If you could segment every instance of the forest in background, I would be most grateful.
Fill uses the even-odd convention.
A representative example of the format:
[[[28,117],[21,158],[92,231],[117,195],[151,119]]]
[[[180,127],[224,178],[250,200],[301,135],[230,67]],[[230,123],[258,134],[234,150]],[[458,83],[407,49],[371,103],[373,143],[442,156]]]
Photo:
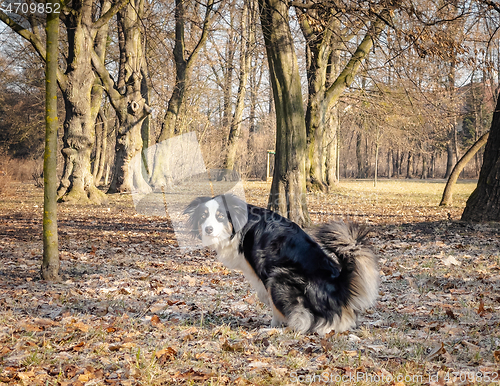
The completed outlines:
[[[499,15],[487,1],[433,2],[421,1],[399,3],[391,11],[391,23],[376,38],[350,85],[333,106],[323,124],[330,133],[324,144],[325,170],[336,178],[373,178],[376,167],[381,177],[446,178],[457,160],[489,128],[496,100],[500,63],[497,27]],[[270,76],[256,2],[228,1],[217,2],[136,2],[137,21],[127,28],[136,29],[141,53],[136,69],[141,78],[138,86],[150,109],[142,126],[142,143],[147,148],[169,130],[177,134],[196,130],[208,168],[234,168],[246,178],[264,179],[266,175],[267,151],[275,149],[276,124]],[[0,146],[4,155],[19,160],[34,160],[22,178],[40,175],[43,143],[44,62],[29,43],[3,23],[0,35],[0,81],[4,86],[0,91]],[[386,3],[318,2],[316,7],[302,8],[298,1],[290,3],[290,26],[298,59],[304,109],[313,95],[311,81],[316,56],[310,43],[331,32],[326,85],[331,84],[349,62],[369,29],[374,14],[381,14]],[[90,152],[91,171],[96,185],[112,181],[120,129],[124,126],[108,93],[104,93],[102,84],[96,111],[92,113],[92,128],[86,135]],[[126,37],[123,33],[125,10],[96,34],[105,35],[100,52],[116,89],[126,88]],[[71,22],[63,21],[60,41],[60,69],[70,74]],[[43,42],[36,17],[28,18],[19,11],[18,19],[11,15],[11,19],[29,28]],[[478,178],[482,158],[480,151],[461,175],[466,178]],[[88,2],[90,20],[95,22],[110,2]],[[68,104],[63,95],[60,99],[60,122],[68,121]],[[71,148],[69,136],[60,130],[60,148]],[[64,158],[60,153],[59,176],[68,173]],[[21,174],[11,162],[9,175]],[[167,128],[173,112],[174,129]],[[2,169],[8,169],[4,157]]]

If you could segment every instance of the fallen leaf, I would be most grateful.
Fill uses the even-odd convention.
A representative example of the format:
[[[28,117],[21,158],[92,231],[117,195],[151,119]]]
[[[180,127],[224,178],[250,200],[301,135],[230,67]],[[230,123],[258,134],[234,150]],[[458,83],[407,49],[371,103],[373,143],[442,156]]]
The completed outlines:
[[[117,344],[112,344],[108,346],[108,349],[113,352],[118,351],[123,348],[123,345],[119,343],[115,343]]]
[[[446,353],[446,351],[444,347],[444,343],[441,342],[440,346],[431,351],[427,357],[426,356],[425,360],[430,361],[436,358],[445,353]]]
[[[155,353],[155,355],[160,365],[163,365],[168,362],[175,360],[175,359],[177,355],[177,351],[171,347],[167,347],[166,349],[163,349]]]
[[[35,374],[32,369],[31,371],[25,372],[21,372],[17,373],[17,377],[22,380],[25,381],[29,380],[30,378],[34,378],[35,376]]]
[[[174,378],[187,379],[195,381],[204,381],[216,376],[214,373],[205,373],[195,370],[191,368],[191,369],[188,370],[181,373],[181,372],[176,373],[173,377]]]
[[[81,342],[71,348],[72,350],[77,352],[82,350],[84,348],[85,344],[84,342]]]
[[[477,314],[481,315],[481,314],[485,313],[484,301],[481,297],[477,312]]]
[[[27,323],[21,323],[21,328],[28,332],[38,332],[43,331],[43,327],[40,326]]]
[[[162,328],[163,326],[163,325],[160,320],[160,319],[157,315],[153,315],[151,319],[151,325],[157,328]]]
[[[71,325],[73,326],[73,327],[83,332],[88,332],[90,328],[90,326],[82,322],[77,322]]]
[[[260,361],[254,361],[250,363],[249,362],[248,367],[253,368],[260,368],[269,367],[269,363],[264,362]]]
[[[11,351],[8,347],[4,346],[2,347],[0,347],[0,357],[1,357],[7,354]]]
[[[63,370],[63,371],[66,376],[66,378],[73,378],[76,374],[78,372],[78,368],[76,366],[72,365],[66,365]]]
[[[78,379],[79,381],[84,383],[90,381],[90,380],[95,378],[94,373],[92,372],[87,372],[83,374],[80,374],[78,377]]]
[[[446,311],[446,315],[450,318],[454,320],[456,320],[457,319],[455,315],[451,309],[447,309]]]
[[[237,342],[233,344],[230,343],[226,340],[225,340],[221,347],[224,351],[233,352],[240,351],[244,351],[244,348],[241,342]]]
[[[444,265],[449,267],[449,266],[453,265],[458,266],[462,264],[454,257],[456,256],[451,255],[446,258],[442,260],[442,261]]]

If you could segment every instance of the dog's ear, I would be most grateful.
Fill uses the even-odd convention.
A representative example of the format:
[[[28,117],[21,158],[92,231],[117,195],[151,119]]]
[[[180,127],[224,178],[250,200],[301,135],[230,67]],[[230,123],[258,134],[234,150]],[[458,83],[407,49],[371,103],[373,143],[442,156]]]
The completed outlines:
[[[248,221],[248,216],[247,203],[235,195],[233,194],[225,194],[221,196],[226,210],[229,214],[233,228],[233,233],[241,230]]]
[[[210,200],[210,198],[208,197],[199,197],[195,199],[191,202],[191,203],[187,205],[183,212],[183,214],[188,214],[192,216],[195,212],[199,205],[204,203]]]
[[[191,203],[187,205],[182,214],[188,214],[189,216],[187,222],[187,230],[195,237],[201,238],[198,227],[198,220],[196,217],[196,213],[200,205],[210,200],[210,197],[199,197],[194,199]]]

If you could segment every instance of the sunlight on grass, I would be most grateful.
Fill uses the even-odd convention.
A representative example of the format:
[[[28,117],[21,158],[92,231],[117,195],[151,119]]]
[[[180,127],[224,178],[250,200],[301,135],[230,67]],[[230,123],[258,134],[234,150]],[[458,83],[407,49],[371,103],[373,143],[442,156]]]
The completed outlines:
[[[367,196],[381,204],[399,202],[432,206],[438,206],[445,186],[445,182],[432,180],[427,181],[415,180],[384,180],[378,181],[377,187],[373,187],[373,181],[365,180],[367,181],[348,180],[339,182],[338,188],[333,188],[333,195],[337,192],[357,197]],[[452,206],[457,206],[464,207],[467,199],[475,188],[477,183],[469,181],[459,182],[454,186],[454,192]]]

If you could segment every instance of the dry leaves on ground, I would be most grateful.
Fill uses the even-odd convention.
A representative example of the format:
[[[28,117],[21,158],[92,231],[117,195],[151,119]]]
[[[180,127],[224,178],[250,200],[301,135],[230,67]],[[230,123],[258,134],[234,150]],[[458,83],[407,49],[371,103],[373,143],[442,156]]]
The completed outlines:
[[[424,203],[397,202],[370,196],[355,195],[346,190],[311,200],[309,205],[314,223],[344,216],[374,225],[369,241],[380,258],[381,286],[378,304],[361,317],[359,328],[342,334],[298,336],[287,329],[270,329],[270,312],[258,299],[239,273],[225,270],[208,250],[184,251],[177,247],[172,228],[166,218],[150,218],[136,214],[129,196],[112,196],[108,207],[61,205],[59,211],[60,246],[64,281],[56,284],[44,282],[38,277],[41,258],[41,192],[28,185],[18,185],[18,194],[3,201],[0,228],[0,385],[174,385],[178,384],[237,385],[284,385],[299,382],[321,384],[326,380],[355,379],[359,385],[461,385],[478,383],[478,374],[500,377],[500,263],[499,226],[494,224],[471,225],[449,220],[458,218],[462,207],[440,208]],[[265,202],[266,184],[247,185],[247,199],[261,205]]]

